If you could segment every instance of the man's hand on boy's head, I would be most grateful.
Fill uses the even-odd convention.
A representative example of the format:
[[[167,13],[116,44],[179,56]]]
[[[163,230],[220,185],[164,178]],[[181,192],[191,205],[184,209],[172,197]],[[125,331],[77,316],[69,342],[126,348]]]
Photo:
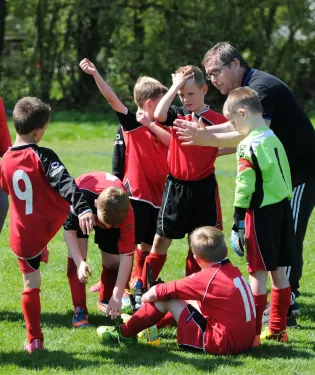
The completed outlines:
[[[151,123],[151,122],[142,110],[138,109],[137,113],[136,114],[136,118],[138,122],[142,125],[146,127],[149,127]]]
[[[181,88],[186,83],[188,79],[192,78],[194,75],[192,72],[191,68],[189,68],[184,71],[177,73],[172,74],[172,78],[173,86],[176,86],[177,89]]]
[[[80,216],[79,217],[79,224],[80,228],[83,233],[83,234],[88,235],[92,232],[93,228],[95,225],[95,219],[94,215],[92,211],[89,211]]]
[[[92,75],[94,75],[97,71],[97,70],[94,64],[86,58],[82,60],[79,65],[82,70],[86,73]]]
[[[78,279],[79,279],[81,283],[86,284],[87,284],[88,280],[88,278],[92,273],[91,269],[88,264],[84,261],[82,261],[79,266],[77,270]]]
[[[147,292],[142,295],[141,301],[144,303],[151,303],[157,301],[156,290],[156,286],[154,286],[147,291]]]

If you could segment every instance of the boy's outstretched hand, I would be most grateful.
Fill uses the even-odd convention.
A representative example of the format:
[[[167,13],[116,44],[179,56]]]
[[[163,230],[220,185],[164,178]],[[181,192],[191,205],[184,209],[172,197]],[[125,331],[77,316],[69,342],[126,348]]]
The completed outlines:
[[[78,279],[79,279],[81,283],[86,284],[87,284],[88,280],[88,275],[89,277],[92,273],[90,266],[84,261],[82,261],[79,266],[77,270]]]
[[[82,70],[86,73],[92,75],[94,75],[97,71],[97,70],[95,66],[91,61],[86,58],[84,58],[80,63],[79,65]]]

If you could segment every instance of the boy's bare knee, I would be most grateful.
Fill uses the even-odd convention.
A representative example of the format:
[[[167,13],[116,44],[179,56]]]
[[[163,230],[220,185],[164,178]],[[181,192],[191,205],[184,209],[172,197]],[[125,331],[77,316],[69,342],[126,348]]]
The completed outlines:
[[[152,252],[156,254],[160,254],[162,255],[166,254],[169,247],[171,245],[172,239],[165,237],[159,236],[161,235],[156,234],[154,240],[153,246],[152,248]]]

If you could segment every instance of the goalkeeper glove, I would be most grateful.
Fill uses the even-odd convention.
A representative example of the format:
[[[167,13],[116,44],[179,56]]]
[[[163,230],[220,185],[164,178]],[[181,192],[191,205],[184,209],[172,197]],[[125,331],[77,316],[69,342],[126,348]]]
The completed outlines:
[[[244,256],[245,238],[245,221],[243,220],[238,220],[234,219],[234,224],[232,228],[231,239],[233,251],[239,256]]]

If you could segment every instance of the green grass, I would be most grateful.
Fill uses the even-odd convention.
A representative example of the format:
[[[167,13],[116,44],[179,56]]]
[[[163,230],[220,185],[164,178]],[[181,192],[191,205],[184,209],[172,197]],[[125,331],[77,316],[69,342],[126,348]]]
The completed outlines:
[[[290,343],[285,345],[272,343],[251,351],[245,355],[220,357],[183,352],[178,349],[173,329],[162,330],[162,343],[160,347],[151,347],[140,344],[134,347],[122,346],[103,346],[96,336],[96,327],[105,323],[104,319],[97,310],[96,305],[97,295],[87,292],[90,321],[93,327],[82,330],[71,329],[72,308],[66,273],[66,264],[67,250],[60,232],[50,243],[50,264],[41,266],[42,276],[42,321],[46,351],[31,356],[23,352],[22,348],[26,337],[25,328],[20,306],[22,286],[22,279],[15,257],[8,245],[8,220],[0,237],[1,250],[0,265],[0,374],[33,374],[37,373],[80,374],[137,374],[142,375],[153,374],[214,374],[218,375],[279,374],[315,374],[315,302],[314,295],[315,275],[314,244],[315,232],[315,215],[313,214],[310,221],[304,245],[304,266],[300,302],[302,310],[299,329],[289,330]],[[111,171],[111,156],[116,127],[112,118],[102,120],[101,117],[68,113],[56,115],[47,132],[41,145],[54,149],[73,176],[93,170]],[[216,165],[221,197],[226,238],[229,244],[234,188],[235,165],[234,156],[228,156],[217,160]],[[173,241],[162,276],[166,281],[184,276],[184,265],[187,248],[186,240]],[[88,261],[94,272],[89,281],[90,285],[98,279],[101,271],[100,252],[91,240]],[[239,258],[229,248],[231,261],[240,267],[247,276],[244,259]]]

